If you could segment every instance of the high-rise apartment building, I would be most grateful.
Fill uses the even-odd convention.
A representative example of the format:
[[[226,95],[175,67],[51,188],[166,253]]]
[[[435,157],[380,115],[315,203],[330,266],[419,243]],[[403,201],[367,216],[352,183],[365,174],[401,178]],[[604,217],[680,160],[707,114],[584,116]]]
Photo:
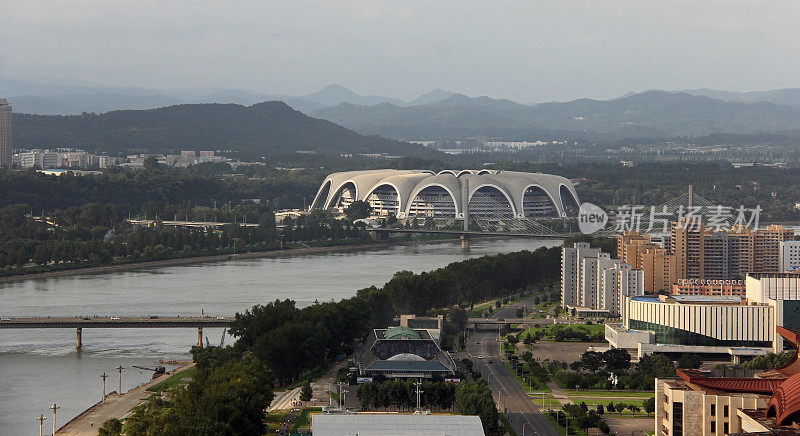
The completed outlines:
[[[779,272],[783,272],[796,271],[800,270],[800,241],[793,241],[784,241],[779,243]]]
[[[640,254],[646,246],[647,247],[652,246],[650,235],[634,231],[626,231],[617,236],[617,258],[637,269],[641,267],[638,263]]]
[[[605,312],[612,316],[620,315],[621,301],[626,296],[644,295],[644,274],[618,259],[612,259],[610,254],[602,252],[598,249],[591,249],[587,243],[576,243],[572,248],[566,247],[562,249],[562,304],[564,308],[581,308]]]
[[[617,237],[617,252],[620,261],[629,265],[636,270],[642,270],[644,275],[644,291],[650,293],[654,293],[660,290],[669,290],[672,283],[676,280],[676,263],[673,255],[669,254],[669,249],[652,242],[649,235],[636,232],[625,232]]]
[[[12,108],[6,99],[0,99],[0,167],[9,168],[12,166],[12,153],[13,149],[12,142]]]
[[[639,269],[642,270],[644,278],[644,291],[648,293],[657,293],[663,290],[669,290],[672,284],[677,280],[675,256],[669,253],[668,249],[653,245],[648,247],[639,254]]]
[[[681,221],[672,223],[670,252],[674,255],[676,279],[726,280],[743,278],[747,273],[768,273],[781,271],[780,252],[780,243],[793,240],[794,232],[779,225],[772,225],[755,231],[744,227],[736,227],[726,232],[713,232],[704,226],[702,222]]]
[[[794,239],[794,232],[790,229],[786,229],[780,225],[771,225],[767,227],[754,232],[754,245],[753,250],[754,266],[752,272],[761,273],[780,272],[779,255],[781,242],[790,241]]]
[[[581,279],[582,276],[581,271],[583,267],[582,258],[595,257],[600,253],[600,249],[591,248],[589,243],[576,243],[571,247],[566,247],[562,248],[561,270],[562,274],[562,308],[569,306],[576,306],[580,305]]]

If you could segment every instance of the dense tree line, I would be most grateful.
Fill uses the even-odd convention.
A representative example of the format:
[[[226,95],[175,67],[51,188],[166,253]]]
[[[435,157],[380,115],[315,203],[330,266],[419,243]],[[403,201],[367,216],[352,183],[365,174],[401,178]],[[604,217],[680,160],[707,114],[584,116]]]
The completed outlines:
[[[432,308],[464,303],[470,305],[476,302],[507,295],[512,292],[528,288],[543,289],[558,280],[560,268],[560,247],[540,248],[533,252],[525,250],[520,252],[475,258],[451,264],[433,271],[416,274],[409,271],[400,271],[384,286],[384,290],[399,312],[423,314]]]
[[[498,411],[490,389],[485,379],[480,378],[473,382],[462,382],[458,384],[455,394],[455,407],[461,414],[468,415],[476,415],[480,417],[485,432],[490,435],[500,434],[499,415]]]
[[[391,304],[376,287],[359,290],[355,297],[335,302],[318,303],[299,310],[291,300],[278,301],[254,307],[244,313],[237,313],[234,324],[228,331],[238,338],[235,347],[242,352],[248,351],[266,363],[282,386],[297,380],[304,373],[340,354],[350,351],[355,342],[363,340],[373,327],[389,325],[394,315]]]
[[[762,356],[757,356],[748,361],[747,361],[735,366],[738,368],[764,370],[771,370],[786,365],[791,359],[795,355],[796,351],[790,350],[792,351],[786,351],[779,353],[768,353]]]
[[[365,383],[358,386],[358,397],[362,408],[369,410],[413,410],[416,406],[416,387],[413,381],[400,379],[380,382]],[[444,411],[450,410],[455,400],[456,384],[439,381],[427,381],[422,383],[420,399],[422,407]]]
[[[47,214],[51,211],[95,202],[117,204],[126,212],[136,212],[147,202],[156,202],[176,205],[187,204],[211,207],[216,203],[220,206],[227,203],[238,204],[247,199],[259,199],[264,203],[269,203],[274,209],[291,208],[301,208],[304,203],[310,204],[326,172],[321,170],[307,170],[297,171],[277,170],[271,167],[247,168],[235,175],[228,164],[223,164],[227,170],[217,172],[213,166],[201,165],[185,169],[173,168],[159,168],[133,171],[120,169],[106,170],[100,175],[88,175],[76,176],[68,173],[60,176],[48,175],[32,171],[0,171],[0,185],[4,188],[0,194],[0,206],[16,204],[27,204],[37,216],[43,209]],[[172,218],[171,213],[160,216]]]
[[[134,226],[125,220],[126,216],[120,206],[109,203],[90,203],[52,212],[46,221],[38,221],[29,216],[28,205],[13,205],[0,208],[0,274],[13,274],[25,272],[22,268],[31,263],[39,266],[38,270],[71,268],[85,266],[167,259],[172,258],[280,249],[281,242],[306,241],[359,241],[366,237],[362,226],[355,226],[347,220],[336,220],[328,212],[318,211],[300,219],[286,218],[283,228],[278,230],[273,212],[268,205],[239,205],[235,207],[213,209],[147,202],[143,205],[144,215],[155,217],[168,213],[178,215],[183,219],[198,220],[215,219],[228,220],[232,223],[218,228],[192,228],[156,226]],[[242,222],[258,223],[258,226],[243,226]]]
[[[580,360],[569,365],[559,362],[549,362],[547,366],[553,375],[553,379],[563,388],[575,389],[577,388],[586,389],[590,388],[628,390],[653,390],[655,385],[655,378],[675,377],[675,367],[673,361],[663,354],[659,354],[643,356],[635,368],[630,370],[630,356],[625,350],[613,349],[602,353],[590,351],[583,354]],[[616,385],[611,381],[609,377],[612,372],[616,377]]]

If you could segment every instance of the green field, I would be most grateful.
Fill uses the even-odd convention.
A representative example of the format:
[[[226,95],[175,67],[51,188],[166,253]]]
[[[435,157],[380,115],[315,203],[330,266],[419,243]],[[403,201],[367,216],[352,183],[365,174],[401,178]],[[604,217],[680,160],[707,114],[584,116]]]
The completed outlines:
[[[276,434],[281,424],[285,418],[289,413],[285,411],[280,412],[276,412],[268,413],[265,418],[267,429],[267,435],[272,435]]]
[[[182,385],[189,383],[180,379],[184,378],[189,378],[193,377],[197,370],[197,366],[193,366],[185,370],[174,374],[168,378],[146,389],[149,392],[153,392],[160,395],[163,391]]]
[[[541,382],[540,379],[532,378],[530,387],[523,377],[517,374],[508,362],[505,362],[505,365],[508,370],[514,377],[519,384],[524,390],[528,391],[529,388],[533,390],[546,390],[547,388],[546,384]],[[522,365],[527,365],[526,363]]]
[[[542,341],[546,342],[553,340],[552,332],[553,328],[558,328],[567,327],[573,329],[577,329],[581,328],[586,330],[591,335],[597,334],[601,335],[605,334],[605,324],[594,324],[590,325],[580,324],[552,324],[549,325],[533,327],[517,334],[521,342],[529,335],[531,335],[537,332],[541,332]]]
[[[311,408],[306,408],[302,410],[295,420],[290,429],[290,431],[295,432],[301,428],[308,428],[310,424],[310,413],[322,413],[322,407],[313,407]]]
[[[626,391],[622,390],[618,391],[594,390],[578,390],[576,391],[563,389],[565,394],[570,397],[588,397],[590,398],[621,397],[637,399],[637,398],[644,399],[655,396],[654,392],[646,392]]]
[[[563,420],[560,423],[556,422],[556,418],[552,416],[548,413],[544,413],[544,415],[556,429],[560,433],[568,434],[565,430],[565,424]],[[584,436],[588,434],[583,430],[578,428],[576,423],[570,420],[568,435]]]

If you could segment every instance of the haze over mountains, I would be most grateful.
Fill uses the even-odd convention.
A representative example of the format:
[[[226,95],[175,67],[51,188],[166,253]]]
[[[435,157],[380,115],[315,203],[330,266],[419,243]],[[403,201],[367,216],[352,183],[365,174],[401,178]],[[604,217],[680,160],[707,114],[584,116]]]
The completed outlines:
[[[7,98],[14,107],[14,112],[47,115],[74,115],[86,112],[104,113],[113,110],[136,109],[150,109],[185,103],[232,103],[244,105],[250,105],[267,101],[283,101],[295,109],[306,113],[342,103],[361,105],[373,105],[381,103],[389,103],[400,106],[426,104],[449,97],[452,93],[436,89],[408,102],[388,97],[368,95],[362,96],[340,85],[330,85],[316,92],[302,96],[295,96],[284,94],[271,94],[243,89],[221,88],[189,88],[165,90],[131,87],[105,87],[86,84],[74,85],[64,85],[0,78],[0,96]]]
[[[507,100],[484,97],[472,98],[459,94],[422,106],[400,107],[386,103],[370,106],[343,104],[315,111],[312,115],[323,118],[365,134],[374,134],[400,139],[450,139],[479,136],[516,140],[585,138],[592,139],[660,138],[682,136],[696,136],[720,133],[746,134],[764,132],[785,132],[800,129],[800,98],[797,105],[778,104],[762,101],[746,102],[726,101],[685,92],[648,91],[610,100],[579,99],[574,101],[523,105]],[[777,92],[770,95],[789,100],[783,94]]]
[[[164,91],[144,88],[106,88],[89,85],[44,85],[34,82],[0,79],[0,95],[20,95],[8,97],[16,113],[60,114],[101,113],[122,109],[151,109],[187,103],[233,103],[246,106],[278,100],[307,115],[324,119],[366,135],[376,135],[399,140],[426,140],[480,137],[508,140],[585,139],[589,140],[686,137],[716,134],[750,134],[800,132],[800,88],[751,92],[733,92],[702,89],[683,91],[646,91],[608,100],[579,99],[567,102],[554,102],[526,105],[509,100],[486,97],[471,97],[437,89],[410,101],[381,96],[359,94],[339,85],[330,85],[317,92],[301,96],[269,94],[248,90],[220,88],[196,88]],[[58,118],[42,118],[36,124],[45,131],[37,137],[52,133],[49,139],[58,140],[56,133],[68,124]],[[16,146],[21,147],[35,144],[29,141],[19,142],[15,131]],[[171,111],[179,113],[195,106],[183,105]],[[126,118],[115,115],[104,118],[110,122]],[[131,126],[121,125],[117,130],[126,131]],[[247,128],[249,134],[264,130]],[[224,117],[235,112],[225,112]]]

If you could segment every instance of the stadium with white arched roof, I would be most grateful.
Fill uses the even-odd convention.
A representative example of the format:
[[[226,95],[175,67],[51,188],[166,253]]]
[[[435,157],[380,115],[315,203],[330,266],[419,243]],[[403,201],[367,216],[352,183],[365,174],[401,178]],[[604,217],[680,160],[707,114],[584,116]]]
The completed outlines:
[[[458,219],[464,218],[464,210],[468,209],[470,217],[481,219],[542,218],[560,218],[577,216],[579,206],[578,197],[571,182],[566,178],[550,174],[487,170],[447,170],[439,171],[382,169],[334,173],[325,178],[312,204],[311,209],[322,209],[340,213],[355,201],[363,201],[369,204],[374,216],[404,218],[424,217]]]

